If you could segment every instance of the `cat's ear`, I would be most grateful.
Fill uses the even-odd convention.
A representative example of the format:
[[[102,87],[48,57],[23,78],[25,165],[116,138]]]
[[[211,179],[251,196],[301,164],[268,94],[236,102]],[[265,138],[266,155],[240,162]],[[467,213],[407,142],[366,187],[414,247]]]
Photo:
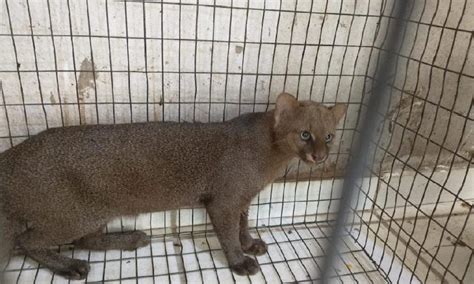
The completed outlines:
[[[298,106],[298,102],[295,97],[287,93],[282,93],[277,97],[275,112],[274,111],[275,126],[277,126],[285,115],[290,114],[294,111],[295,111]]]
[[[329,107],[329,111],[330,109],[332,111],[337,123],[343,118],[346,113],[347,109],[347,105],[345,104],[338,103],[333,106]]]

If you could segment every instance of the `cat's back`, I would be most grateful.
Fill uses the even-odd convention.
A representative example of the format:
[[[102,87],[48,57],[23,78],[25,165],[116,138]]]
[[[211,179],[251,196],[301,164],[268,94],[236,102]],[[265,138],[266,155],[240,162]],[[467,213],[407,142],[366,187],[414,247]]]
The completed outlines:
[[[249,182],[258,178],[257,164],[262,160],[261,150],[267,143],[266,125],[262,123],[262,114],[248,114],[224,123],[184,123],[162,122],[110,125],[80,126],[50,129],[38,134],[0,155],[0,179],[9,193],[9,200],[24,200],[24,190],[28,191],[30,196],[55,196],[60,199],[74,202],[79,194],[92,207],[91,195],[101,200],[106,200],[117,207],[125,207],[135,203],[145,207],[178,205],[179,196],[189,196],[190,202],[192,196],[205,191],[219,180],[246,176]],[[167,204],[161,204],[160,199],[153,193],[159,188],[168,197]],[[30,200],[37,203],[49,203],[45,200]],[[114,196],[122,196],[125,198],[113,199]],[[137,202],[125,202],[135,198]],[[35,184],[35,188],[30,188],[30,184]],[[148,201],[142,198],[148,196]],[[172,202],[174,196],[177,202]]]
[[[79,126],[49,129],[13,147],[0,155],[0,192],[5,191],[11,203],[26,198],[24,192],[28,192],[28,196],[37,196],[31,202],[40,204],[47,203],[50,197],[75,203],[78,194],[86,196],[78,199],[90,200],[88,196],[95,196],[102,200],[116,196],[128,196],[128,200],[140,192],[143,197],[157,188],[162,188],[163,192],[187,187],[191,184],[202,182],[213,172],[212,161],[218,161],[225,151],[225,139],[227,127],[223,124],[212,124],[159,122],[113,125]],[[49,197],[43,200],[42,196]]]
[[[203,166],[207,163],[217,163],[224,155],[229,156],[235,154],[237,148],[242,148],[242,144],[252,143],[259,120],[263,115],[256,113],[243,115],[227,122],[221,123],[192,123],[156,122],[125,124],[74,126],[48,129],[32,137],[10,149],[0,155],[0,172],[10,171],[17,169],[42,172],[56,168],[72,168],[79,169],[84,167],[95,169],[102,167],[112,167],[116,164],[128,163],[129,166],[140,165],[147,161],[152,162],[159,166],[190,168]]]
[[[146,123],[76,126],[48,129],[32,137],[10,149],[0,155],[0,164],[29,163],[35,163],[37,167],[44,163],[67,163],[78,164],[87,160],[99,160],[116,156],[122,159],[132,158],[137,159],[144,158],[140,155],[148,156],[158,153],[162,156],[176,152],[181,152],[190,149],[204,150],[203,147],[209,147],[209,149],[219,150],[219,146],[225,141],[226,131],[226,124],[218,123],[205,124],[200,123],[150,122]]]

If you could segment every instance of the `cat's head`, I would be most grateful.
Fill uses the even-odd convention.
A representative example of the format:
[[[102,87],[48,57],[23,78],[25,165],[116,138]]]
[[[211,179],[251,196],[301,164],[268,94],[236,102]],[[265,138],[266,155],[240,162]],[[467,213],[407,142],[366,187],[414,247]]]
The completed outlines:
[[[336,126],[346,113],[347,105],[343,104],[337,104],[331,107],[327,107],[315,102],[309,101],[297,101],[291,94],[283,93],[278,96],[274,113],[274,130],[276,137],[277,143],[282,146],[284,150],[308,163],[319,163],[323,162],[327,159],[329,152],[329,148],[332,144],[334,139]]]

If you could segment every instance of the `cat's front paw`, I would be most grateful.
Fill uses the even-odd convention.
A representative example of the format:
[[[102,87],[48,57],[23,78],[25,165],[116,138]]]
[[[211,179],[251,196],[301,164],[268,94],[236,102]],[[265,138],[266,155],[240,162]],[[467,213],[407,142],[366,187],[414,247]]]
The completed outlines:
[[[230,266],[233,272],[234,272],[239,275],[253,275],[259,272],[260,268],[259,264],[253,259],[249,257],[245,257],[243,261],[236,264]]]
[[[90,268],[89,264],[85,261],[81,260],[72,260],[70,264],[66,267],[68,268],[62,269],[54,270],[55,273],[69,279],[74,280],[81,280],[86,278],[89,272]]]
[[[265,254],[267,251],[267,245],[263,240],[259,239],[253,239],[253,241],[249,247],[243,248],[244,253],[259,256]]]

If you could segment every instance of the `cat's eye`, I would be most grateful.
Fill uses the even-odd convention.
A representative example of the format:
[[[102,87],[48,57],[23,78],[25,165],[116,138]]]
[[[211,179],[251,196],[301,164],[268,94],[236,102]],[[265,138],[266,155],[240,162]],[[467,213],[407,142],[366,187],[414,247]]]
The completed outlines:
[[[333,134],[327,134],[325,137],[325,142],[327,143],[331,142],[333,138]]]
[[[305,141],[308,141],[311,137],[311,136],[310,132],[306,131],[302,131],[300,134],[300,138]]]

